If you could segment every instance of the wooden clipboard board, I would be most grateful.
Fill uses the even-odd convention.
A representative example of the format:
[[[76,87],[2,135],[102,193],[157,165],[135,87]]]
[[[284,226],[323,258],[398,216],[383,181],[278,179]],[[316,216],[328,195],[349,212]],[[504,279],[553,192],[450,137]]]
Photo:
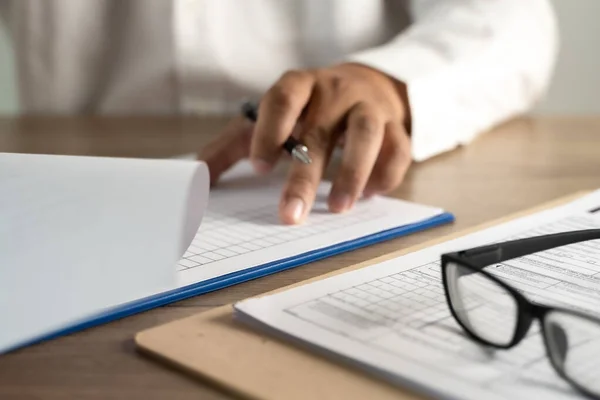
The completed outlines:
[[[425,399],[425,397],[382,381],[359,370],[281,340],[257,330],[253,330],[233,320],[233,305],[227,305],[215,309],[139,332],[135,338],[136,347],[141,352],[197,377],[208,381],[244,398],[293,400],[298,399]],[[314,281],[360,268],[422,249],[517,218],[564,204],[588,193],[580,192],[513,215],[380,257],[267,293],[271,294]]]

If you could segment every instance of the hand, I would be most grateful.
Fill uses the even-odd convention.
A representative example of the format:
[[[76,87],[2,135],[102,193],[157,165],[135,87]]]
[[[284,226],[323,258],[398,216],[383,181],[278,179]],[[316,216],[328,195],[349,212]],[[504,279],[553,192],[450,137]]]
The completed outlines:
[[[340,168],[334,179],[328,202],[331,212],[342,212],[351,208],[360,197],[389,192],[400,184],[411,162],[410,141],[407,131],[408,107],[403,84],[374,69],[354,64],[342,64],[329,68],[287,72],[274,84],[261,101],[258,119],[254,127],[241,117],[233,120],[219,137],[205,149],[201,156],[207,163],[211,172],[211,182],[216,182],[221,174],[240,159],[250,157],[257,172],[266,173],[271,170],[282,153],[282,144],[293,133],[308,147],[313,162],[308,165],[293,162],[282,195],[279,210],[280,218],[284,223],[293,224],[302,222],[312,207],[318,186],[336,144],[343,140],[344,146]]]

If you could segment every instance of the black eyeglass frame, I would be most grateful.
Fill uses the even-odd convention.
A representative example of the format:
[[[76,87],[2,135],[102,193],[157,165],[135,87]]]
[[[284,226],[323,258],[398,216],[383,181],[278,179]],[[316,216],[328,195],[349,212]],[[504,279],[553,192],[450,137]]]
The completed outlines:
[[[539,320],[547,356],[556,372],[579,392],[596,400],[600,400],[600,395],[593,393],[568,376],[561,365],[557,361],[551,350],[545,325],[545,318],[550,312],[554,311],[579,317],[600,325],[600,319],[579,311],[565,308],[536,304],[532,302],[510,285],[488,272],[483,268],[513,259],[562,246],[600,239],[600,229],[587,229],[539,236],[503,242],[445,254],[441,255],[441,265],[442,279],[447,303],[452,315],[459,325],[463,328],[470,338],[481,344],[500,349],[509,349],[520,343],[528,331],[535,318]],[[456,312],[451,301],[446,270],[448,263],[453,263],[476,273],[480,273],[507,291],[515,299],[517,306],[517,320],[511,341],[504,345],[491,342],[474,333],[471,328],[464,324]]]

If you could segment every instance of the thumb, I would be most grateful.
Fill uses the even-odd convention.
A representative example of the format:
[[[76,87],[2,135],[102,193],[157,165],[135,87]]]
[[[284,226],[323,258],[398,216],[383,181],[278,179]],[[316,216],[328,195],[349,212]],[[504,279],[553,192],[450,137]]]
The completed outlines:
[[[253,125],[243,117],[239,117],[232,120],[217,136],[214,140],[207,144],[200,153],[199,159],[207,163],[209,169],[211,186],[217,183],[221,175],[234,165],[239,161],[249,156]]]

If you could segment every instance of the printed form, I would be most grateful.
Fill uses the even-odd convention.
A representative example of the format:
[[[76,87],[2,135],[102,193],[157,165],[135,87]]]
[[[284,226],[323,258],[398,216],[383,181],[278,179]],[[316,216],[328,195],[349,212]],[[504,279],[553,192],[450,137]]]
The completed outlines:
[[[282,175],[285,166],[272,174],[260,177],[255,175],[249,162],[241,162],[223,177],[219,185],[211,190],[207,209],[199,229],[189,247],[177,265],[177,279],[179,287],[303,254],[326,247],[354,240],[403,226],[428,220],[443,213],[443,209],[390,198],[377,196],[365,201],[359,201],[352,210],[341,214],[328,213],[327,200],[331,183],[323,182],[319,185],[316,201],[306,222],[299,225],[285,225],[280,223],[277,212],[284,181]]]
[[[600,190],[564,206],[541,212],[381,263],[288,290],[277,294],[244,301],[235,305],[237,317],[244,321],[300,340],[331,356],[336,356],[384,378],[436,397],[463,399],[573,399],[581,397],[553,371],[547,357],[538,325],[534,324],[522,342],[511,350],[494,350],[478,345],[466,336],[450,314],[441,280],[440,254],[511,239],[581,229],[600,228]],[[531,300],[538,303],[578,309],[596,315],[600,314],[600,241],[588,241],[516,259],[494,266],[494,274],[515,287]],[[600,359],[600,337],[590,351],[590,357]],[[590,374],[598,376],[598,371],[591,369]]]

